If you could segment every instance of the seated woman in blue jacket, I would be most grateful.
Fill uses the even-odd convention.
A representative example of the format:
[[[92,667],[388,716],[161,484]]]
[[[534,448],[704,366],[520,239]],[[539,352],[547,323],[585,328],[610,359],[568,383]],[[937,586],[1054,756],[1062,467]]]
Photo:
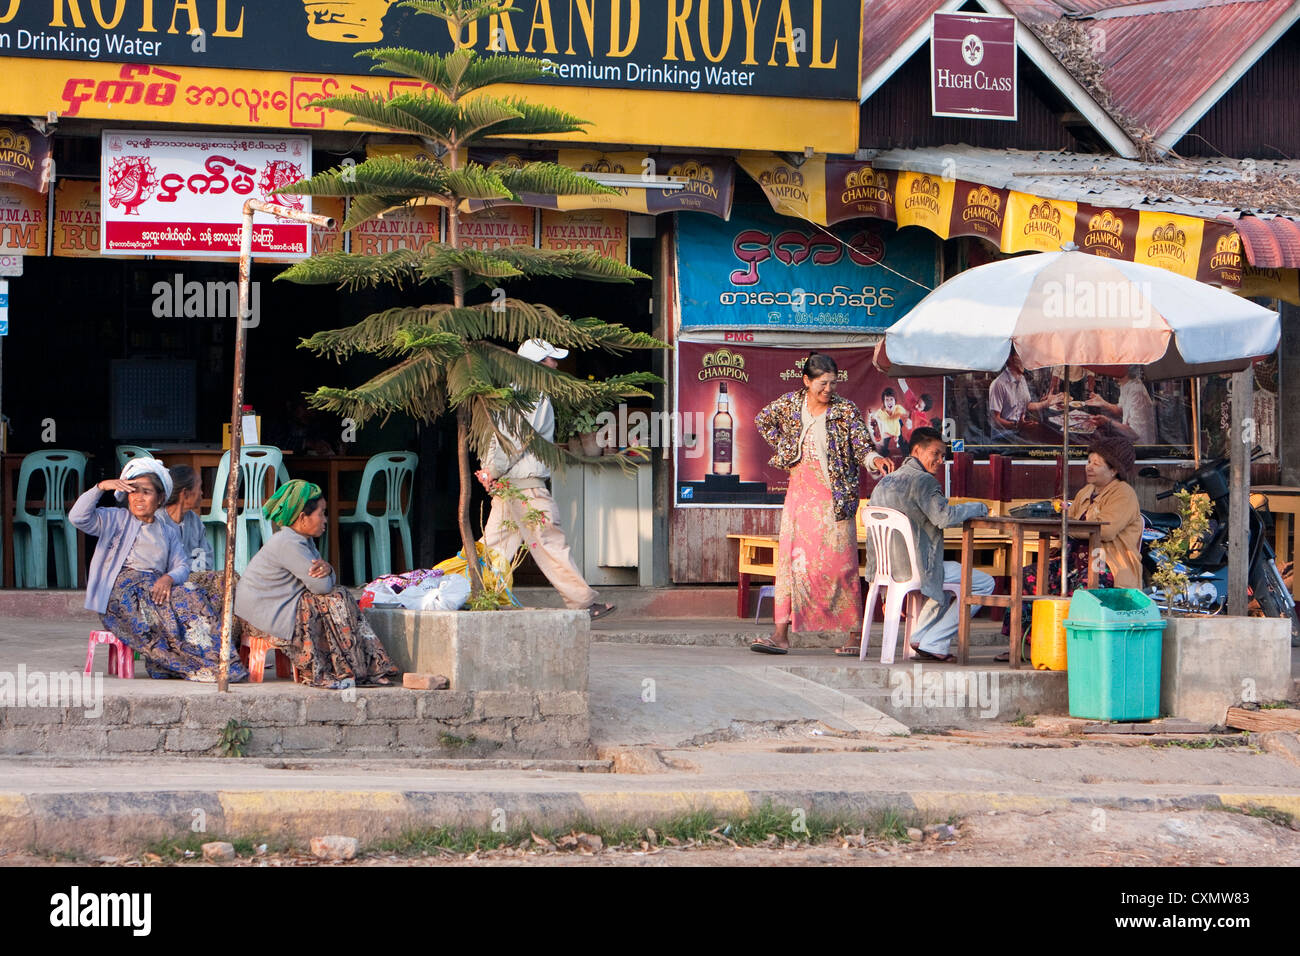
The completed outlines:
[[[143,656],[148,676],[155,678],[181,678],[205,682],[216,682],[219,656],[222,597],[219,586],[209,580],[200,585],[189,584],[190,568],[177,528],[155,518],[171,491],[171,479],[165,467],[154,459],[131,459],[119,478],[103,480],[80,496],[68,514],[74,527],[99,539],[89,570],[85,607],[99,613],[105,629],[112,631],[120,641]],[[243,681],[248,674],[236,657],[230,662],[229,681]],[[99,498],[109,490],[127,507],[98,507]]]

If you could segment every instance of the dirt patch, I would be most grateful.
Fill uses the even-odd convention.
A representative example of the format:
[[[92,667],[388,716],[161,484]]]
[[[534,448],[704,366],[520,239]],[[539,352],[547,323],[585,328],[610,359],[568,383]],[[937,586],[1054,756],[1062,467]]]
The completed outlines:
[[[848,839],[814,846],[774,843],[770,846],[606,847],[594,852],[516,847],[471,854],[436,853],[425,856],[365,854],[347,863],[319,861],[305,853],[287,852],[241,858],[225,866],[281,867],[304,866],[818,866],[1180,866],[1300,866],[1300,833],[1283,823],[1230,811],[1132,811],[1082,807],[1041,813],[999,812],[971,817],[958,824],[952,836],[929,836],[917,842]],[[44,866],[72,863],[109,866],[162,865],[140,858],[71,861],[0,850],[0,866]],[[198,859],[175,865],[207,866]]]

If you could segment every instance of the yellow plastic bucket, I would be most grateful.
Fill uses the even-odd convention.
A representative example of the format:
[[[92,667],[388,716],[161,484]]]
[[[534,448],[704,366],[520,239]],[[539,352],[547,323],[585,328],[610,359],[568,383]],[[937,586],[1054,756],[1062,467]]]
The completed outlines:
[[[1031,662],[1035,669],[1067,671],[1067,638],[1064,623],[1069,614],[1070,598],[1045,597],[1033,600],[1031,622]]]

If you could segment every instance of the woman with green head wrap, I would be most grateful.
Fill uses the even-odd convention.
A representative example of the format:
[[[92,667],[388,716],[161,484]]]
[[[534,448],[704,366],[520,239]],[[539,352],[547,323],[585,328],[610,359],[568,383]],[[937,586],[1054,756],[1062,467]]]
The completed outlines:
[[[299,682],[323,688],[387,683],[399,673],[348,591],[337,585],[334,569],[320,556],[314,541],[326,530],[327,507],[318,485],[294,479],[282,485],[263,507],[263,514],[280,528],[248,563],[236,589],[235,612],[242,622],[245,641],[258,636],[289,655]]]

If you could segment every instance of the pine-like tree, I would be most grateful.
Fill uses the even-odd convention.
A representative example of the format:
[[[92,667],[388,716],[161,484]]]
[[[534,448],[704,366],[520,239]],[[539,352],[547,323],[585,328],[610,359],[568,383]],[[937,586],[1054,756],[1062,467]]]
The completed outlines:
[[[648,276],[613,259],[582,251],[553,251],[517,246],[488,251],[461,247],[458,223],[468,200],[519,201],[520,194],[593,195],[613,192],[590,178],[550,162],[487,166],[466,160],[466,148],[498,139],[579,131],[588,122],[551,107],[480,92],[489,86],[544,78],[544,59],[502,54],[483,56],[459,46],[447,55],[394,47],[360,52],[375,61],[374,68],[414,78],[428,84],[423,91],[396,95],[346,95],[323,100],[320,106],[352,114],[350,119],[418,137],[434,145],[440,161],[381,156],[325,172],[280,190],[285,193],[351,197],[345,230],[396,209],[434,203],[448,211],[449,242],[376,255],[333,253],[313,257],[288,268],[279,278],[299,283],[331,284],[349,290],[389,285],[408,287],[432,282],[450,286],[452,302],[399,307],[373,314],[350,328],[319,332],[300,343],[318,354],[343,359],[358,352],[396,359],[395,364],[353,389],[322,387],[308,399],[312,405],[360,421],[400,411],[425,424],[450,411],[456,415],[459,475],[459,530],[475,597],[483,591],[470,521],[471,453],[483,457],[494,437],[512,454],[511,436],[550,467],[560,467],[569,455],[535,432],[523,416],[544,392],[561,408],[607,406],[631,395],[648,396],[641,386],[662,381],[649,373],[630,373],[599,381],[578,378],[517,356],[514,344],[540,337],[561,348],[611,351],[668,347],[653,337],[590,317],[570,318],[545,305],[506,297],[499,284],[522,277],[553,277],[624,283]],[[505,15],[514,11],[484,0],[407,0],[400,5],[445,21],[453,38],[466,37],[469,23],[492,14]],[[486,303],[466,304],[466,294],[485,287],[494,290]]]

